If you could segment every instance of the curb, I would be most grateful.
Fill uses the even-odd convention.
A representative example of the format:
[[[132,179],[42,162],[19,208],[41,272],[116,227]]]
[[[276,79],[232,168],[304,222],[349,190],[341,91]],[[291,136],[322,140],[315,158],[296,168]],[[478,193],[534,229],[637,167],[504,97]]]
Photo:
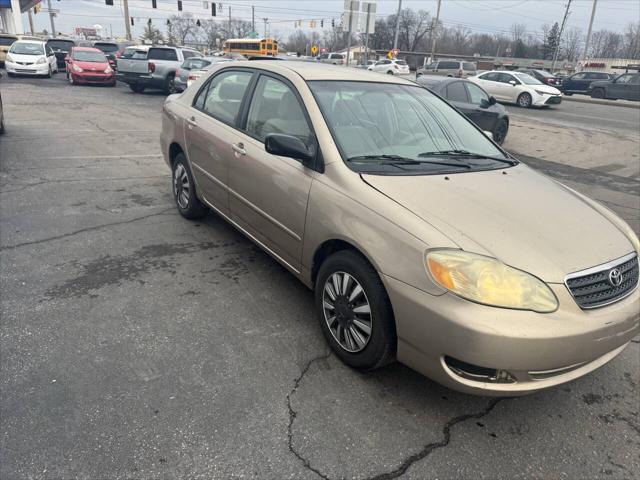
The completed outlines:
[[[564,102],[572,102],[593,104],[597,104],[620,107],[636,109],[640,109],[640,102],[634,103],[621,103],[624,102],[629,102],[625,100],[614,101],[616,100],[607,100],[593,99],[589,97],[581,98],[574,96],[579,94],[575,94],[571,96],[563,95],[562,100]]]

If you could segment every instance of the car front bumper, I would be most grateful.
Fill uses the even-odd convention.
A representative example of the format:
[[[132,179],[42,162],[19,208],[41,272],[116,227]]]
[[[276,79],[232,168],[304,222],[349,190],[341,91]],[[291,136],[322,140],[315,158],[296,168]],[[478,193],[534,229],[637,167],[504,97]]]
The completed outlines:
[[[562,95],[544,95],[534,94],[532,100],[532,106],[541,106],[556,105],[562,103]]]
[[[79,83],[106,84],[111,84],[115,81],[115,77],[114,73],[107,74],[99,72],[94,72],[72,73],[70,71],[69,75],[73,78],[74,82]]]
[[[547,314],[491,307],[467,301],[450,293],[434,296],[392,278],[382,275],[395,313],[398,341],[398,360],[434,380],[456,390],[477,395],[512,396],[530,393],[567,382],[593,371],[618,355],[640,330],[638,306],[640,295],[638,288],[626,298],[608,306],[589,310],[580,309],[565,286],[560,284],[550,284],[559,301],[560,308],[555,312]],[[508,373],[509,381],[495,380],[502,373]],[[495,375],[476,375],[484,371],[494,371]],[[460,363],[481,368],[458,368]]]
[[[5,61],[5,68],[8,73],[13,73],[21,75],[47,75],[49,71],[49,64],[46,63],[42,64],[35,64],[25,65],[13,62]]]

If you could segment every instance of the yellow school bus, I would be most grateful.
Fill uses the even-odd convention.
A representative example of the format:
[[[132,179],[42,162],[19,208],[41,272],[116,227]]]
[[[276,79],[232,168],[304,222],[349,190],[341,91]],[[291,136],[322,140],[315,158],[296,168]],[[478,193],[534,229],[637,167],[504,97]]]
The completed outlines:
[[[238,53],[247,56],[276,56],[278,53],[278,42],[275,40],[270,38],[260,39],[246,39],[229,39],[224,42],[223,47],[223,51],[226,53]]]

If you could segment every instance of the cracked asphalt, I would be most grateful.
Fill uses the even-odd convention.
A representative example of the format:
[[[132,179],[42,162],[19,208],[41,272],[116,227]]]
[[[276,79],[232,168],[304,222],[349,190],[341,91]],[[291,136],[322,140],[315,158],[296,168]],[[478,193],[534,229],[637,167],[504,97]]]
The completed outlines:
[[[59,74],[53,79],[0,79],[7,129],[0,146],[0,479],[225,479],[229,478],[294,479],[421,479],[638,478],[640,470],[640,345],[636,339],[619,357],[594,373],[562,387],[523,398],[495,399],[467,396],[445,389],[398,363],[367,375],[351,370],[330,354],[312,312],[313,295],[274,261],[214,214],[197,223],[181,219],[172,205],[169,171],[161,159],[158,140],[162,94],[132,94],[127,88],[70,87]],[[640,185],[634,153],[616,158],[619,171],[605,158],[582,164],[574,157],[537,156],[515,140],[508,144],[529,164],[608,204],[639,230]],[[602,115],[615,115],[616,107],[603,107]]]

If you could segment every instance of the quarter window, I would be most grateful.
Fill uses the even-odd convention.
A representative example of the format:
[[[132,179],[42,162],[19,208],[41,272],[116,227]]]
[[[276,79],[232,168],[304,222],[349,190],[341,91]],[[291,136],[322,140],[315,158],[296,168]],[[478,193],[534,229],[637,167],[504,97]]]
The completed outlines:
[[[241,103],[251,78],[252,74],[248,72],[227,71],[215,76],[210,82],[208,87],[203,88],[193,105],[206,113],[226,123],[234,123],[240,109]]]
[[[246,129],[248,133],[263,141],[268,134],[277,133],[295,136],[300,139],[306,144],[310,143],[311,132],[302,108],[296,96],[289,86],[279,80],[266,76],[261,76],[256,86],[248,116]]]
[[[492,81],[496,82],[500,80],[499,79],[500,74],[495,72],[491,72],[493,73],[489,73],[480,77],[483,80]]]

